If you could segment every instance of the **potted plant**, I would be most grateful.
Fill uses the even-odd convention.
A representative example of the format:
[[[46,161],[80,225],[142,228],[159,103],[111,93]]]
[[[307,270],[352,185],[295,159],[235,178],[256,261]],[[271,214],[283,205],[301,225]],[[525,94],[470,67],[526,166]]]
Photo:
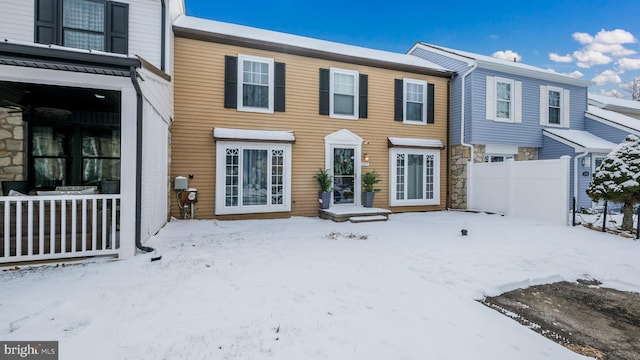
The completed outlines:
[[[318,182],[320,189],[318,196],[320,205],[320,209],[328,209],[330,205],[331,199],[332,177],[330,173],[329,169],[320,169],[316,172],[315,177]]]
[[[362,203],[364,207],[369,207],[369,208],[373,206],[374,194],[381,190],[373,187],[380,182],[380,175],[375,171],[368,172],[363,175],[362,180],[363,191],[362,196]]]

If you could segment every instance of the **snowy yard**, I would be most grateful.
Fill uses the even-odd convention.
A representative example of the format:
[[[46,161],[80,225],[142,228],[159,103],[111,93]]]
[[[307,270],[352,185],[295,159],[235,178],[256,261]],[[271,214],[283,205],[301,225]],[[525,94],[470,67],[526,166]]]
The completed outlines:
[[[496,295],[519,287],[587,277],[598,279],[607,287],[640,292],[640,242],[579,227],[550,226],[494,215],[451,212],[392,214],[389,222],[367,223],[335,223],[315,218],[250,221],[173,221],[149,243],[163,255],[161,261],[151,262],[149,254],[122,261],[92,261],[65,267],[47,266],[0,272],[0,340],[60,340],[60,359],[514,359],[585,359],[475,301],[486,295]],[[470,232],[465,238],[459,234],[462,228]]]

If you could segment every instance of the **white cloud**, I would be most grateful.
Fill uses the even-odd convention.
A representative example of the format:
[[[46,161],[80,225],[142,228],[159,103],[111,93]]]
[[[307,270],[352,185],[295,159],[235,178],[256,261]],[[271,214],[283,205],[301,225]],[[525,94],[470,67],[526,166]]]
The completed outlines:
[[[612,31],[607,31],[603,29],[597,33],[594,40],[598,43],[607,44],[611,45],[616,44],[634,43],[637,41],[634,36],[630,33],[624,30],[620,29],[616,29]]]
[[[632,50],[624,48],[621,44],[606,44],[594,42],[588,46],[588,50],[604,53],[608,53],[614,56],[625,56],[634,54],[637,52]]]
[[[583,73],[577,70],[574,71],[570,73],[566,73],[566,75],[576,78],[581,78],[585,75]]]
[[[622,81],[618,74],[612,70],[605,70],[600,74],[593,78],[593,80],[597,85],[601,85],[610,83],[617,84],[621,83]]]
[[[599,92],[600,95],[608,96],[613,97],[620,98],[624,97],[624,95],[618,91],[614,89],[610,90],[601,89]]]
[[[578,61],[578,66],[582,68],[589,68],[594,65],[604,65],[610,63],[612,60],[612,58],[600,52],[588,50],[583,50],[579,51],[574,51],[573,55]]]
[[[568,63],[573,61],[573,57],[569,54],[565,55],[559,55],[555,53],[550,53],[549,55],[549,59],[555,62]]]
[[[640,70],[640,59],[623,58],[618,60],[617,64],[620,71],[633,70]]]
[[[593,37],[587,33],[586,33],[577,32],[572,35],[575,40],[582,44],[589,44],[589,43],[593,42]]]
[[[520,62],[522,58],[519,54],[510,50],[505,50],[507,51],[498,51],[493,53],[492,56],[496,58],[505,60],[510,61],[514,61],[515,58],[516,62]]]

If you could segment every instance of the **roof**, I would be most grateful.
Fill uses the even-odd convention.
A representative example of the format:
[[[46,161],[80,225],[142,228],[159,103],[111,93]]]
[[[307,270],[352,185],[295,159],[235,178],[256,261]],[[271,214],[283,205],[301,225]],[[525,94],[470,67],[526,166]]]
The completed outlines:
[[[438,148],[440,149],[445,147],[441,140],[435,139],[408,138],[388,137],[389,144],[392,146],[401,147],[427,148]]]
[[[630,117],[616,112],[604,109],[592,105],[588,105],[587,113],[586,111],[585,115],[586,117],[597,121],[611,123],[611,125],[624,131],[634,132],[636,135],[640,135],[640,120],[635,118]]]
[[[600,108],[610,109],[614,109],[619,111],[636,112],[640,113],[640,101],[636,101],[601,95],[589,93],[588,98],[589,104],[596,106]]]
[[[543,130],[543,134],[557,141],[574,148],[576,152],[608,153],[618,145],[616,144],[592,134],[586,131],[569,129],[555,129],[547,128]]]
[[[173,26],[176,36],[223,43],[305,56],[330,59],[340,61],[401,70],[440,76],[453,77],[455,73],[429,61],[410,55],[350,45],[284,33],[240,25],[182,15],[175,20]]]
[[[216,141],[231,140],[259,141],[276,142],[295,142],[295,134],[291,131],[280,131],[258,130],[233,129],[227,128],[214,128],[213,132],[213,136]]]
[[[498,71],[550,81],[567,84],[584,87],[594,85],[590,81],[579,79],[563,74],[529,65],[519,62],[509,61],[489,56],[439,46],[422,42],[418,42],[413,47],[422,46],[442,55],[454,58],[460,61],[466,62],[470,67],[477,62],[479,67],[492,70]]]

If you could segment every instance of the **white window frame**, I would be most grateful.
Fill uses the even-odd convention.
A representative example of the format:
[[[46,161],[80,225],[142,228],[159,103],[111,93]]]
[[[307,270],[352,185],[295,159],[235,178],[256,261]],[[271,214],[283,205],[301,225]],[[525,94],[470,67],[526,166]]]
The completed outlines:
[[[215,211],[216,215],[235,214],[267,213],[272,212],[287,212],[291,210],[291,144],[276,143],[270,142],[242,142],[218,141],[216,144],[216,190]],[[238,206],[226,206],[226,161],[227,149],[238,149],[241,155],[245,149],[262,150],[283,150],[283,190],[282,194],[283,198],[282,204],[271,204],[271,196],[267,195],[268,205],[243,205],[242,202],[242,175],[243,158],[239,154],[238,165]],[[268,156],[269,161],[267,179],[267,188],[271,190],[272,172],[272,168],[271,164],[272,156]]]
[[[563,93],[564,92],[562,88],[551,86],[547,86],[547,91],[546,89],[547,94],[546,111],[546,124],[549,126],[564,127],[564,116],[563,114],[564,110],[563,106],[564,102]],[[550,111],[549,97],[551,91],[559,93],[559,124],[550,123],[550,117],[549,119]]]
[[[440,193],[441,189],[440,185],[440,150],[426,149],[402,148],[399,147],[390,149],[389,168],[390,166],[389,195],[390,206],[410,206],[433,205],[440,205]],[[398,154],[405,154],[405,159],[408,154],[416,155],[414,154],[426,156],[434,156],[433,171],[433,198],[429,199],[424,198],[425,190],[423,187],[423,199],[414,199],[410,200],[404,199],[396,199],[397,183],[397,175],[398,177],[396,158]],[[405,179],[406,177],[406,166],[405,168]],[[423,185],[426,186],[426,181]],[[426,167],[424,169],[426,173]]]
[[[560,128],[570,128],[570,90],[548,85],[541,85],[540,98],[540,125],[544,126]],[[560,96],[560,124],[553,124],[549,122],[549,93],[552,91],[559,92]]]
[[[495,96],[494,104],[495,108],[495,121],[502,122],[515,122],[515,81],[512,79],[503,78],[499,77],[495,77],[495,88],[494,92]],[[505,101],[498,98],[498,84],[501,83],[510,84],[509,116],[509,118],[499,117],[498,114],[498,101]]]
[[[335,68],[330,68],[329,110],[329,116],[333,118],[346,119],[357,120],[359,117],[359,73],[358,71]],[[336,114],[334,111],[334,74],[343,74],[353,76],[354,80],[354,115]]]
[[[506,162],[506,160],[511,159],[515,159],[515,155],[513,154],[505,154],[493,153],[489,153],[485,155],[485,163],[500,162]],[[492,161],[492,158],[498,158],[500,157],[504,159],[501,161]]]
[[[275,79],[274,68],[274,59],[270,58],[261,57],[242,54],[238,54],[237,79],[237,110],[240,111],[266,113],[274,113],[274,91],[275,87],[274,83]],[[265,108],[261,107],[245,106],[243,105],[244,75],[243,77],[244,65],[244,61],[259,62],[268,64],[269,77],[268,82],[268,106]]]
[[[413,124],[417,124],[426,125],[427,121],[427,99],[428,83],[423,80],[404,78],[403,81],[403,123]],[[423,90],[422,95],[422,102],[423,106],[422,113],[422,120],[411,120],[407,119],[407,107],[408,99],[407,92],[408,84],[414,84],[422,86]]]

